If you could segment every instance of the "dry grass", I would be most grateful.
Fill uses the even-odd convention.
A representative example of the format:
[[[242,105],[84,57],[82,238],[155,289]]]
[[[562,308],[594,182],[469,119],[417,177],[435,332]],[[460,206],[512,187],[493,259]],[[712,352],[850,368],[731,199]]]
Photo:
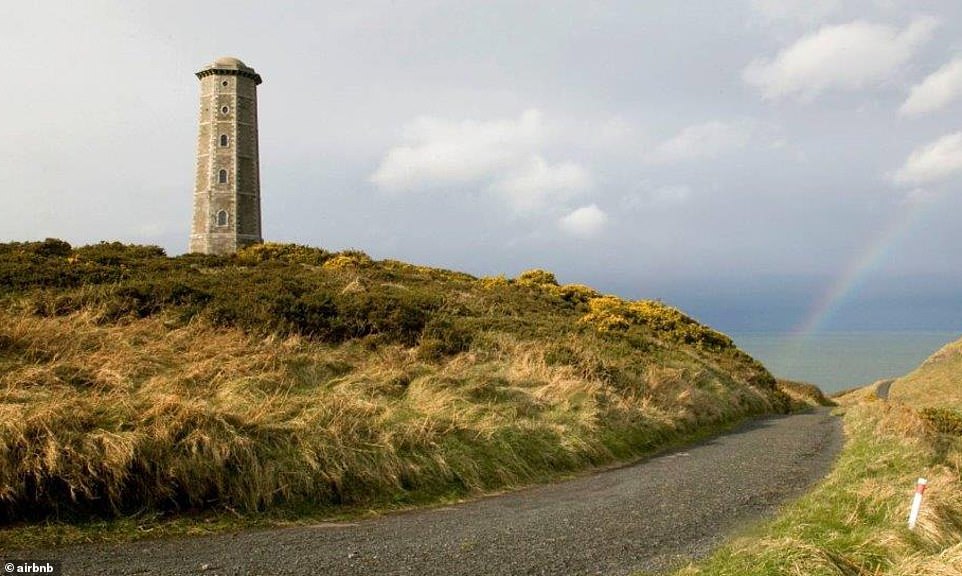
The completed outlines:
[[[606,378],[619,368],[601,336],[552,342],[490,332],[479,334],[471,350],[434,363],[421,360],[417,348],[389,345],[370,350],[361,340],[333,346],[296,337],[256,337],[234,328],[216,328],[198,318],[185,325],[166,321],[164,315],[104,324],[92,311],[47,318],[7,309],[0,312],[0,516],[8,522],[57,518],[64,520],[127,514],[140,509],[178,511],[215,508],[246,513],[281,505],[337,508],[346,505],[380,505],[450,493],[464,494],[532,482],[558,473],[639,455],[685,432],[774,408],[769,392],[719,374],[687,355],[665,352],[632,386],[615,386]],[[546,359],[559,344],[572,349],[579,362],[556,364]]]
[[[818,387],[810,383],[779,379],[778,378],[777,383],[778,388],[791,399],[792,403],[798,408],[809,408],[821,406],[836,406],[835,402],[827,397]]]
[[[917,370],[893,382],[890,391],[890,398],[908,403],[918,408],[927,407],[962,408],[962,339],[945,346],[930,357]]]

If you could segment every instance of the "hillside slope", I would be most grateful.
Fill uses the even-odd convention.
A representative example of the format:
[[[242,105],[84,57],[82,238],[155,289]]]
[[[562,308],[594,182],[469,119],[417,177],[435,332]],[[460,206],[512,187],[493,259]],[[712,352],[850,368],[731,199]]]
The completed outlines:
[[[60,241],[0,245],[0,518],[4,522],[120,516],[145,510],[166,514],[215,508],[241,514],[278,507],[336,510],[344,506],[384,506],[521,485],[568,471],[642,455],[684,435],[753,414],[785,410],[788,402],[769,373],[721,334],[656,301],[625,301],[582,286],[559,286],[549,272],[531,271],[516,279],[484,278],[390,261],[376,262],[356,250],[337,254],[295,245],[260,245],[230,257],[188,255],[169,259],[156,247],[99,244],[75,249]]]
[[[919,408],[951,408],[962,409],[962,339],[946,345],[929,358],[915,370],[892,383],[889,394],[892,399],[903,401]]]

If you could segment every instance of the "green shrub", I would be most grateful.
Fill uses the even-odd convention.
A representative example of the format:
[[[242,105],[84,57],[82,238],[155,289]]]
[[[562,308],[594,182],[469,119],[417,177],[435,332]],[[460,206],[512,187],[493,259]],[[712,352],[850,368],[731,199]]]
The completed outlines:
[[[186,307],[195,312],[203,308],[213,297],[210,293],[186,279],[174,277],[149,280],[138,280],[119,285],[113,289],[107,300],[107,316],[111,318],[119,318],[127,316],[142,318],[156,314],[167,308],[178,307]]]
[[[929,407],[920,411],[920,415],[930,428],[936,432],[943,434],[958,436],[962,436],[962,413],[955,410],[944,408],[937,408]]]
[[[58,239],[48,239],[42,242],[33,242],[0,244],[0,294],[7,292],[17,292],[33,288],[53,287],[62,288],[80,285],[84,272],[72,264],[68,258],[71,252],[70,245]]]
[[[70,244],[62,240],[54,238],[48,238],[41,242],[16,242],[0,244],[0,258],[7,259],[30,259],[31,257],[42,258],[47,258],[57,256],[62,257],[66,257],[70,255],[72,250]]]
[[[316,291],[296,297],[291,297],[282,305],[274,306],[275,313],[279,313],[290,326],[290,331],[295,332],[307,337],[327,341],[336,342],[343,338],[340,328],[337,308],[332,295],[321,291]]]
[[[422,332],[418,349],[418,357],[428,360],[438,360],[446,356],[454,355],[468,350],[473,340],[473,334],[471,330],[460,324],[453,318],[442,316],[435,316],[425,326]]]
[[[72,254],[76,260],[111,266],[130,265],[138,265],[147,260],[158,259],[166,259],[166,253],[162,247],[150,245],[128,245],[117,242],[102,242],[98,244],[83,246],[75,249]]]
[[[377,335],[389,341],[409,346],[415,345],[432,314],[440,305],[440,300],[437,296],[415,291],[407,291],[391,290],[386,288],[376,291],[351,292],[338,294],[335,299],[340,323],[345,338],[356,338],[371,335]]]
[[[175,268],[184,269],[213,269],[226,267],[232,263],[231,257],[211,254],[191,253],[186,253],[170,259]]]
[[[62,257],[66,257],[70,255],[72,251],[72,248],[70,244],[62,240],[51,238],[47,238],[35,248],[36,254],[45,257],[57,256]]]
[[[575,305],[584,305],[593,299],[601,297],[601,294],[588,286],[577,284],[567,284],[556,288],[555,292],[564,300]]]

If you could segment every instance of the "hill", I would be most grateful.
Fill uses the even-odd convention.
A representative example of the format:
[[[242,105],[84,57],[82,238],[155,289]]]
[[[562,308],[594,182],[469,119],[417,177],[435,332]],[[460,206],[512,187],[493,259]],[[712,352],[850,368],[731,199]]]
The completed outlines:
[[[787,410],[789,402],[768,372],[723,335],[658,301],[628,301],[578,285],[559,285],[551,273],[534,269],[514,279],[485,278],[387,260],[375,261],[357,250],[338,253],[295,245],[260,244],[229,257],[190,255],[169,258],[160,248],[109,243],[74,248],[59,240],[0,245],[0,520],[6,524],[58,520],[68,522],[146,514],[153,518],[212,509],[240,515],[267,510],[335,511],[350,507],[387,507],[516,486],[645,454],[669,443],[754,414]]]
[[[962,411],[962,339],[948,344],[935,353],[914,371],[892,383],[890,390],[890,397],[920,408],[954,408]]]

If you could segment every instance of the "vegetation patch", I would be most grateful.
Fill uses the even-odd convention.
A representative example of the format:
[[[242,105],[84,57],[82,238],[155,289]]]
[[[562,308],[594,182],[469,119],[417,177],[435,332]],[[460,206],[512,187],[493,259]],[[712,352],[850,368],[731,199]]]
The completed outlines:
[[[940,349],[915,370],[909,374],[897,379],[892,383],[889,396],[893,399],[908,403],[916,407],[959,408],[960,384],[962,380],[962,340],[957,340]]]
[[[73,526],[151,527],[200,514],[246,518],[336,515],[352,509],[381,509],[523,485],[589,467],[640,456],[676,439],[752,415],[788,409],[789,400],[766,370],[723,337],[664,304],[605,298],[584,286],[559,286],[550,273],[538,270],[513,280],[482,281],[465,274],[373,259],[356,251],[337,253],[295,245],[258,245],[229,257],[188,255],[169,259],[159,248],[110,243],[78,248],[52,241],[0,245],[0,524],[0,545],[41,544],[101,537]],[[612,331],[591,318],[601,299],[628,321]]]
[[[734,344],[727,336],[701,324],[676,309],[654,300],[626,301],[614,296],[602,296],[588,299],[587,303],[589,311],[581,318],[581,322],[591,325],[602,332],[624,331],[633,326],[644,326],[661,338],[676,343],[687,344],[715,350],[735,349]]]
[[[777,379],[778,388],[790,398],[794,406],[798,409],[822,406],[822,407],[837,406],[836,402],[826,396],[820,388],[813,384],[805,382],[794,381],[782,379]]]
[[[944,408],[930,408],[922,409],[919,414],[922,419],[930,426],[935,433],[957,436],[962,436],[962,412],[955,410]]]

